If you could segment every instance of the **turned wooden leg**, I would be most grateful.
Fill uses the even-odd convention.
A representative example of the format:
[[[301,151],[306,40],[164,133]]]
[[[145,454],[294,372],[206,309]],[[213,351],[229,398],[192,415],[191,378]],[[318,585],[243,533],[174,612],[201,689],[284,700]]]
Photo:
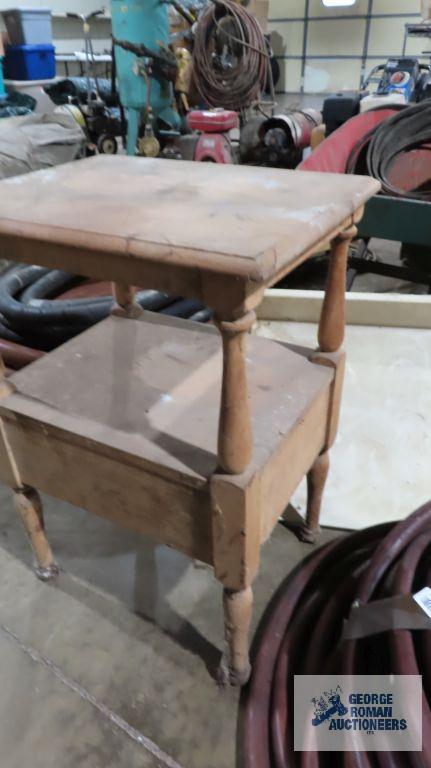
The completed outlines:
[[[55,563],[51,549],[45,534],[42,504],[38,492],[34,489],[28,486],[24,486],[14,491],[14,503],[16,511],[19,513],[30,542],[37,561],[36,574],[41,580],[46,581],[53,579],[58,575],[58,567]]]
[[[239,474],[244,471],[250,461],[252,453],[252,434],[246,373],[246,336],[256,318],[254,311],[250,311],[242,317],[233,321],[215,320],[222,337],[223,349],[223,366],[221,399],[218,436],[218,450],[219,470],[231,474]]]
[[[344,338],[345,320],[345,295],[347,258],[350,244],[357,231],[356,227],[352,226],[338,235],[331,243],[331,250],[325,294],[320,319],[318,335],[319,350],[326,352],[336,352],[342,344]]]
[[[222,338],[223,350],[223,366],[218,438],[218,472],[233,475],[242,473],[251,461],[253,442],[246,371],[246,336],[255,320],[255,311],[251,311],[234,320],[215,319]],[[223,582],[241,586],[249,580],[249,568],[253,572],[256,566],[256,558],[253,543],[249,543],[245,523],[241,527],[239,539],[245,549],[242,554],[233,544],[233,534],[246,507],[246,501],[242,496],[234,510],[229,502],[223,509],[223,484],[220,479],[214,490],[215,567]],[[226,586],[223,591],[223,599],[226,646],[219,669],[219,683],[241,686],[248,681],[251,672],[248,636],[252,612],[253,596],[251,586],[240,589],[233,589]],[[248,513],[252,514],[253,504]]]
[[[332,386],[328,417],[328,431],[322,452],[316,459],[307,475],[307,508],[305,521],[298,534],[303,542],[314,543],[320,531],[319,520],[322,496],[329,469],[329,456],[328,449],[335,439],[337,427],[344,368],[344,354],[340,350],[344,338],[345,326],[345,297],[347,260],[350,243],[357,232],[356,226],[352,226],[336,236],[331,243],[331,252],[324,300],[321,313],[318,332],[319,350],[310,357],[316,363],[334,368],[334,378]]]
[[[137,303],[135,299],[135,289],[131,285],[120,283],[114,283],[112,284],[115,303],[110,311],[112,315],[134,319],[139,318],[143,313],[142,308]]]
[[[219,683],[237,686],[242,686],[248,681],[251,671],[251,667],[249,659],[249,629],[252,615],[253,599],[252,589],[250,586],[242,590],[231,590],[224,587],[223,594],[223,601],[225,632],[225,650],[219,667]]]
[[[305,522],[299,531],[299,538],[303,541],[309,543],[314,543],[320,533],[319,519],[323,492],[329,469],[329,452],[327,451],[318,456],[307,475],[307,506]]]

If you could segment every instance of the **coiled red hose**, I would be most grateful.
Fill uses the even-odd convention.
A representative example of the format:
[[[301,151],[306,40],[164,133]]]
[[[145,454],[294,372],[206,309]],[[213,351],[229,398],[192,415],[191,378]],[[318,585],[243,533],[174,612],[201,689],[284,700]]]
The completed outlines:
[[[353,601],[363,605],[378,598],[411,593],[430,583],[431,573],[431,501],[400,523],[379,525],[338,539],[317,550],[292,573],[282,585],[267,613],[255,656],[251,683],[244,693],[242,714],[241,765],[246,768],[322,768],[329,765],[334,768],[424,768],[431,765],[431,720],[429,696],[431,689],[431,631],[404,630],[389,631],[358,640],[341,641],[344,618],[348,617]],[[330,754],[293,751],[293,680],[295,674],[374,674],[391,672],[398,674],[423,674],[423,748],[421,753],[380,753],[351,752]]]

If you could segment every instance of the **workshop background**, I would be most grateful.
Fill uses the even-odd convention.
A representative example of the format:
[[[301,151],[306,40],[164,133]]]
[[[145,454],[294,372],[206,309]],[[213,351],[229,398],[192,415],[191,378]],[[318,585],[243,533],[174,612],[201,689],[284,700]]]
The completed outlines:
[[[391,56],[400,55],[404,44],[404,24],[417,22],[420,18],[418,0],[359,0],[352,6],[329,8],[323,6],[321,0],[268,0],[255,0],[263,5],[268,18],[267,29],[271,34],[272,45],[281,67],[281,75],[277,90],[281,93],[322,93],[342,89],[353,89],[358,87],[363,74],[375,65]],[[104,6],[97,0],[52,0],[53,36],[57,54],[67,54],[82,50],[82,25],[79,20],[65,18],[68,11],[87,14]],[[93,20],[92,31],[94,51],[99,54],[110,52],[110,14]],[[427,48],[426,41],[407,38],[406,55],[420,55]],[[43,8],[47,5],[44,1],[27,0],[26,7]],[[10,8],[9,0],[0,0],[0,10]],[[69,64],[70,74],[78,74],[78,65]],[[62,74],[60,65],[58,74]]]

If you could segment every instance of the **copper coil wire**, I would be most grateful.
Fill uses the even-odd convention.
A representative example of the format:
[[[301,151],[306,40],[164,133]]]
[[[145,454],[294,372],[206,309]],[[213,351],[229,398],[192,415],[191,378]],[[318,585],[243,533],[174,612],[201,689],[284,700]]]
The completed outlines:
[[[238,111],[246,108],[259,98],[267,81],[269,70],[269,54],[263,32],[257,20],[241,5],[231,0],[216,0],[209,3],[200,17],[196,27],[193,56],[193,74],[196,87],[203,101],[211,107],[221,107]],[[223,50],[230,50],[231,57],[228,65],[223,65]]]

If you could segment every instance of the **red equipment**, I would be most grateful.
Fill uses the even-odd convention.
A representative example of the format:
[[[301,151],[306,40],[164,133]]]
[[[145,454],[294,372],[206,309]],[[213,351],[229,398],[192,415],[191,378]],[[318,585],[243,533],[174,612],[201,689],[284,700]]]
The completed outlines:
[[[235,111],[218,109],[212,110],[194,110],[190,112],[187,117],[187,121],[190,129],[199,131],[202,133],[225,133],[239,125],[238,116]]]
[[[326,138],[298,167],[301,170],[342,173],[366,173],[373,175],[381,181],[384,194],[400,197],[408,197],[430,201],[431,157],[431,132],[429,128],[430,107],[428,101],[407,107],[401,107],[394,105],[367,111],[352,117]],[[375,141],[376,131],[380,131],[379,141]],[[404,120],[403,132],[398,126]],[[404,145],[400,143],[400,136],[405,139]]]
[[[231,142],[228,134],[231,129],[239,127],[239,122],[237,113],[230,110],[217,109],[213,110],[195,110],[190,112],[187,117],[188,128],[201,132],[196,146],[194,156],[194,160],[200,162],[231,163],[234,162],[232,152]]]
[[[396,113],[396,108],[389,107],[368,111],[351,118],[329,136],[298,166],[298,170],[305,170],[322,172],[345,173],[351,153],[365,135],[379,124]]]

